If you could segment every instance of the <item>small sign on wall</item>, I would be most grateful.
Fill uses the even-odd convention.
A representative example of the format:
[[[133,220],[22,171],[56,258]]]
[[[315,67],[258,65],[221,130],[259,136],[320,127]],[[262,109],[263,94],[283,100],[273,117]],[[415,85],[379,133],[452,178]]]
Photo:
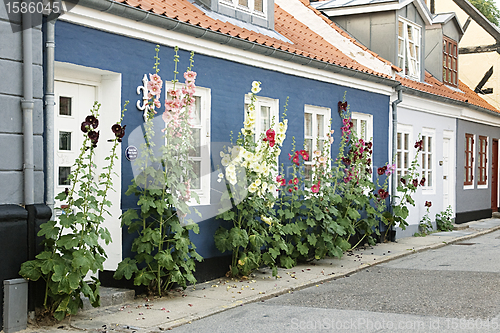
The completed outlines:
[[[138,149],[134,146],[129,146],[126,148],[125,155],[127,159],[127,160],[132,161],[136,159],[138,154]]]

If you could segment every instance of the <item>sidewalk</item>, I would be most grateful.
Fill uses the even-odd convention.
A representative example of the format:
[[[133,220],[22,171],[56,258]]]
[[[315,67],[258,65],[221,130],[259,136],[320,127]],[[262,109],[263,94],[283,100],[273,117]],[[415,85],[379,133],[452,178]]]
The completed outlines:
[[[97,332],[111,331],[136,333],[149,332],[161,332],[226,310],[238,306],[266,299],[308,287],[313,287],[333,279],[340,278],[369,267],[414,253],[437,248],[453,243],[469,245],[468,239],[495,231],[500,229],[500,219],[491,218],[458,225],[459,230],[448,232],[439,232],[423,237],[410,237],[399,239],[393,243],[385,243],[358,249],[347,253],[340,259],[327,259],[299,265],[291,269],[279,269],[278,278],[273,278],[269,269],[258,270],[246,280],[222,278],[188,287],[185,291],[177,290],[171,296],[158,299],[137,298],[132,302],[101,308],[82,311],[77,315],[65,320],[53,327],[39,327],[29,326],[23,333],[39,332],[44,333],[52,333],[77,332],[83,330]]]

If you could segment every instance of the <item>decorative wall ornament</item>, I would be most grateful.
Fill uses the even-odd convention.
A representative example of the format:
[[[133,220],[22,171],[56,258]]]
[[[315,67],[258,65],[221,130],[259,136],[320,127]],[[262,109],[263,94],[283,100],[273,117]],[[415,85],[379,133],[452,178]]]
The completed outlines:
[[[141,104],[141,100],[137,100],[136,105],[139,111],[142,111],[144,120],[145,121],[147,120],[148,102],[148,90],[147,86],[148,80],[146,73],[144,76],[142,80],[143,84],[142,86],[138,86],[137,89],[137,94],[141,95],[141,89],[142,91],[142,106]]]

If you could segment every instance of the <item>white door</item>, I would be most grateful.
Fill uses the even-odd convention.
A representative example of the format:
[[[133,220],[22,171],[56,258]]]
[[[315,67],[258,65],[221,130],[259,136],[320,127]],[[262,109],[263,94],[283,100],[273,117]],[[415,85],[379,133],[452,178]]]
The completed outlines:
[[[83,139],[83,134],[81,130],[81,124],[91,112],[99,90],[97,85],[79,84],[60,81],[55,81],[55,122],[54,126],[55,140],[54,191],[56,195],[70,186],[67,178],[75,161],[79,154]],[[122,260],[120,214],[121,180],[119,176],[113,176],[113,186],[116,192],[111,188],[108,192],[108,198],[112,203],[110,210],[111,216],[104,214],[105,221],[103,225],[110,231],[113,241],[107,246],[103,245],[108,257],[104,265],[105,270],[116,270],[117,264]],[[97,166],[95,173],[96,177],[102,173],[103,167],[109,165],[105,159],[110,153],[113,143],[107,141],[114,137],[110,127],[119,120],[120,114],[112,114],[101,108],[98,119],[100,136],[96,151],[96,157],[95,162]],[[121,158],[115,162],[114,173],[121,175]],[[55,207],[61,207],[61,203],[56,200]],[[56,215],[61,213],[56,211]]]
[[[451,188],[450,190],[451,183],[450,179],[451,175],[450,168],[451,165],[450,160],[450,156],[451,142],[450,138],[443,137],[443,142],[443,207],[443,211],[450,205],[452,204],[451,199],[451,194],[450,196]]]

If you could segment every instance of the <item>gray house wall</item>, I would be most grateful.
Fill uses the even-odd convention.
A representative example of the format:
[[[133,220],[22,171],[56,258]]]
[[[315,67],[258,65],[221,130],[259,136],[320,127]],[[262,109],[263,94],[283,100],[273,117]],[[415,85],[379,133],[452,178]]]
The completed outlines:
[[[11,23],[7,15],[4,1],[0,6],[0,73],[2,73],[0,83],[0,113],[2,117],[0,124],[0,182],[1,186],[0,197],[0,204],[23,204],[23,155],[22,116],[21,101],[23,94],[23,67],[22,30],[13,34],[11,24],[20,25],[21,23],[20,16],[15,17]],[[43,152],[43,84],[42,51],[42,36],[41,25],[33,29],[33,90],[35,105],[33,112],[35,181],[35,203],[42,203],[44,199]]]
[[[35,204],[24,206],[24,200],[23,185],[24,181],[23,164],[23,112],[20,104],[24,94],[23,79],[23,31],[13,32],[12,25],[20,31],[21,15],[7,16],[5,2],[1,1],[0,6],[0,158],[0,251],[2,255],[0,259],[0,330],[3,330],[3,315],[4,311],[3,296],[3,280],[18,278],[18,274],[21,264],[28,259],[33,259],[36,252],[36,238],[37,226],[49,219],[52,214],[49,208],[44,204],[44,178],[43,169],[44,165],[43,124],[43,69],[42,32],[41,25],[32,29],[33,70],[33,97],[34,101],[33,120],[34,182],[34,198]],[[30,310],[34,310],[34,288],[30,287],[29,292],[29,304]]]
[[[442,82],[443,74],[443,33],[441,28],[431,28],[425,30],[425,43],[426,41],[425,50],[425,69],[430,73],[437,79]]]
[[[443,27],[443,34],[453,40],[459,43],[460,39],[460,34],[453,20],[449,20]]]
[[[456,223],[462,223],[483,218],[491,217],[491,168],[492,138],[500,139],[500,128],[458,119],[457,124],[457,184],[456,188],[457,212]],[[474,166],[473,189],[464,189],[465,169],[465,134],[467,133],[475,135],[474,147],[474,158],[475,164]],[[488,137],[487,149],[488,153],[487,158],[488,158],[487,167],[488,172],[487,183],[487,188],[478,188],[477,182],[478,178],[478,165],[479,157],[478,155],[479,135]]]

